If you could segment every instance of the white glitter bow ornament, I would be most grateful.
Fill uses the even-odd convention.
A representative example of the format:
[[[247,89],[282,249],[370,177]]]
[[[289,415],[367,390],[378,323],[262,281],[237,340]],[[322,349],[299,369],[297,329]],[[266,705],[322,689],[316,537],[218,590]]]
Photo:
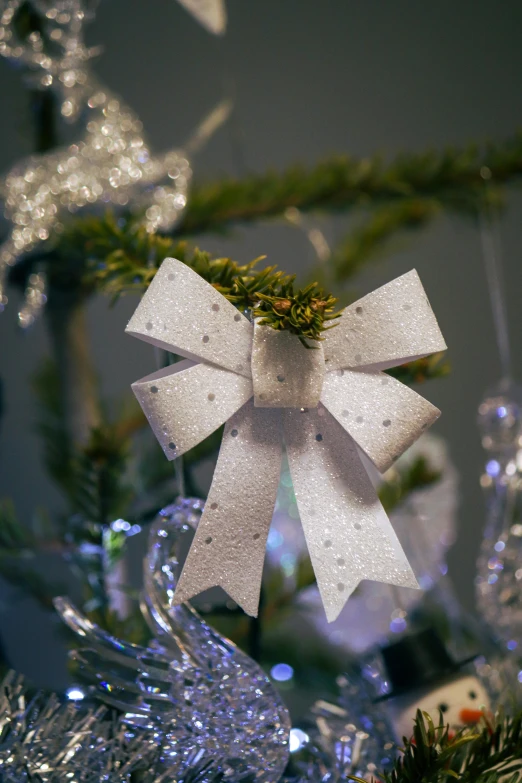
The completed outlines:
[[[315,350],[306,349],[296,335],[250,322],[236,307],[188,266],[172,258],[165,259],[125,331],[154,345],[187,358],[133,384],[135,394],[169,460],[197,445],[226,421],[221,448],[206,506],[173,599],[176,605],[217,584],[252,617],[257,615],[266,541],[274,509],[284,438],[299,512],[317,582],[329,622],[335,619],[360,580],[370,579],[405,587],[419,586],[359,456],[360,448],[382,472],[440,416],[438,410],[414,391],[381,371],[447,348],[416,271],[409,272],[348,307],[322,342],[313,343]]]

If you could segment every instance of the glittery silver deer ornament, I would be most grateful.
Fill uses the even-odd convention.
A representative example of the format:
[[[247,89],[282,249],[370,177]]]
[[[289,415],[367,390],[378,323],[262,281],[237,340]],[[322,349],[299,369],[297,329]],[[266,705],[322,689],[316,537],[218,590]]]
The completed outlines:
[[[75,143],[43,155],[32,156],[16,164],[0,182],[0,195],[4,202],[4,214],[10,224],[8,235],[0,248],[0,311],[7,303],[5,287],[8,270],[40,243],[57,236],[69,214],[101,204],[110,204],[143,212],[143,224],[149,232],[172,230],[186,206],[192,171],[186,156],[202,146],[231,112],[228,100],[219,104],[198,127],[183,150],[173,149],[159,155],[153,154],[144,136],[142,123],[132,110],[106,88],[98,83],[86,65],[93,52],[83,44],[82,34],[83,24],[93,13],[87,14],[82,0],[61,0],[50,5],[40,0],[31,0],[30,4],[46,33],[32,33],[26,42],[19,42],[15,35],[15,19],[23,0],[7,0],[0,17],[0,54],[25,64],[42,89],[51,89],[58,81],[62,95],[61,114],[70,119],[81,117],[83,134]],[[35,272],[30,277],[19,319],[22,327],[31,326],[46,301],[45,277]],[[50,50],[44,45],[48,40],[53,44]]]
[[[92,19],[99,0],[57,0],[50,2],[43,0],[1,0],[0,5],[0,54],[25,70],[26,80],[31,87],[44,90],[51,89],[59,96],[61,116],[67,121],[73,122],[78,119],[87,93],[91,89],[88,61],[102,50],[98,47],[87,47],[83,40],[83,29],[85,22]],[[35,29],[26,30],[29,25]]]
[[[81,646],[71,654],[83,679],[91,685],[90,691],[106,703],[122,710],[128,724],[156,729],[166,758],[165,748],[171,748],[172,772],[184,772],[193,761],[195,750],[199,760],[213,761],[213,771],[219,768],[226,778],[241,779],[246,775],[260,783],[271,783],[279,780],[288,759],[289,715],[277,691],[260,667],[251,658],[214,630],[187,604],[176,606],[172,604],[179,568],[179,553],[186,544],[185,537],[199,522],[204,506],[202,501],[186,499],[163,510],[151,528],[148,556],[145,561],[142,609],[156,640],[147,648],[120,641],[93,624],[65,598],[56,599],[56,606],[63,619],[76,635]]]

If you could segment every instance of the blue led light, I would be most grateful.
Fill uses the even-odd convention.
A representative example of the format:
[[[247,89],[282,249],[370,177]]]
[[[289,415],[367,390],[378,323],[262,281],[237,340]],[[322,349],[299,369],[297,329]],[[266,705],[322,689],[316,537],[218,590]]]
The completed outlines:
[[[285,576],[289,577],[293,575],[295,571],[295,568],[297,563],[297,559],[295,555],[291,553],[286,553],[282,555],[280,561],[281,567],[285,575]]]
[[[495,477],[499,475],[501,468],[499,462],[495,460],[490,460],[486,465],[486,471],[489,476]]]
[[[267,542],[267,547],[269,550],[273,550],[279,547],[284,543],[284,539],[281,533],[278,530],[272,529],[269,532]]]
[[[270,673],[273,680],[280,682],[285,682],[291,680],[294,674],[293,668],[289,665],[285,663],[280,663],[273,666]]]
[[[407,626],[407,622],[405,618],[399,617],[392,620],[389,627],[391,632],[396,633],[400,633],[405,630]]]

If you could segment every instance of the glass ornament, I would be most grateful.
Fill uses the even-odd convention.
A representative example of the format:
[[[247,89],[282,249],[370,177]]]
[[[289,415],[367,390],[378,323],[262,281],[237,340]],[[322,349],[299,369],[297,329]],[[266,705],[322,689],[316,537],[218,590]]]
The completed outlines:
[[[187,604],[180,606],[171,605],[179,570],[180,556],[191,529],[197,526],[204,507],[203,501],[184,499],[162,510],[151,528],[148,554],[144,565],[144,586],[141,609],[156,638],[147,649],[116,639],[89,621],[66,599],[57,599],[57,608],[63,619],[75,633],[81,646],[72,653],[84,681],[90,683],[90,692],[106,703],[122,710],[129,725],[152,728],[161,734],[164,755],[176,773],[187,770],[196,752],[198,760],[211,761],[221,769],[225,777],[248,775],[261,783],[271,783],[278,780],[287,762],[290,719],[277,691],[257,663],[205,623],[198,613]]]
[[[522,388],[510,382],[504,382],[488,392],[480,405],[478,422],[486,455],[485,469],[480,481],[485,493],[487,516],[483,539],[477,563],[476,591],[478,608],[492,630],[511,652],[522,646]]]

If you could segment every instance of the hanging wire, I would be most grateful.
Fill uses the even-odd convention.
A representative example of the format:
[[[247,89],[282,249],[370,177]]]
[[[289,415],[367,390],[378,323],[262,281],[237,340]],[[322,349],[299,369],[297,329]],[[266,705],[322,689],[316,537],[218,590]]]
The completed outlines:
[[[301,231],[307,238],[319,262],[324,265],[330,258],[332,251],[324,233],[319,227],[304,217],[302,211],[295,207],[290,207],[285,210],[283,217],[286,222]],[[235,171],[238,177],[247,177],[251,172],[247,162],[245,135],[243,126],[239,118],[238,112],[235,108],[231,112],[227,126]],[[226,95],[231,96],[223,104],[234,108],[237,103],[237,83],[230,64],[223,60],[223,82]]]
[[[505,290],[502,265],[501,243],[498,218],[488,210],[483,210],[479,216],[479,230],[482,248],[484,264],[490,299],[496,340],[501,367],[502,383],[508,385],[511,380],[512,374],[511,352],[509,336]]]

